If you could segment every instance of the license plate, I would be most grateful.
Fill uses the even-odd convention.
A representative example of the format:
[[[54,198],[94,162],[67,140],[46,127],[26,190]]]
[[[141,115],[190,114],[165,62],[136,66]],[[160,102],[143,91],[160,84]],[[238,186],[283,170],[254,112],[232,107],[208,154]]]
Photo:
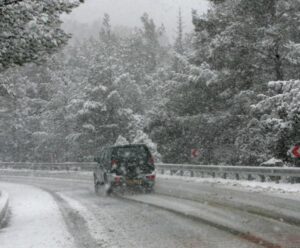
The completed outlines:
[[[127,185],[141,185],[142,184],[142,180],[134,179],[130,180],[128,180],[126,181]]]

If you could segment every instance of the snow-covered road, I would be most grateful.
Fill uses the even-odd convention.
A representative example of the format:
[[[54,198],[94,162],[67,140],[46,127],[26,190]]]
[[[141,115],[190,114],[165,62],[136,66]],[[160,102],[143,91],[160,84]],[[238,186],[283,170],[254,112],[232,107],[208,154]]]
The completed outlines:
[[[111,197],[95,196],[91,182],[84,182],[80,180],[70,180],[38,178],[23,178],[5,177],[6,179],[0,176],[0,180],[17,181],[16,185],[1,183],[1,187],[5,187],[13,197],[15,199],[19,198],[21,202],[25,198],[33,204],[32,209],[36,208],[35,203],[39,198],[38,196],[27,194],[22,195],[20,188],[19,183],[28,184],[42,188],[48,192],[49,194],[30,186],[29,189],[44,194],[44,198],[40,198],[46,203],[56,201],[56,214],[50,215],[49,218],[60,215],[61,217],[57,224],[50,222],[53,226],[60,234],[56,237],[52,238],[46,234],[39,234],[39,230],[48,226],[43,223],[37,224],[40,228],[30,235],[25,227],[18,227],[18,222],[22,215],[24,210],[18,208],[18,202],[13,202],[11,222],[8,228],[3,229],[0,233],[1,248],[14,247],[14,248],[45,247],[61,247],[58,245],[53,245],[63,233],[67,241],[69,236],[73,237],[74,243],[71,238],[69,243],[78,248],[85,247],[121,247],[126,248],[143,247],[147,248],[170,247],[178,248],[189,247],[201,247],[205,248],[226,247],[239,247],[244,248],[253,247],[257,247],[257,245],[226,232],[205,224],[168,211],[146,205],[124,200],[117,197]],[[35,246],[24,246],[23,240],[29,243],[31,235],[38,236],[36,242],[45,242],[45,245]],[[17,243],[11,244],[12,237],[15,237]],[[46,246],[48,239],[52,239],[50,246]],[[66,226],[70,235],[64,232]],[[31,209],[30,205],[27,205],[28,211]],[[67,224],[64,227],[62,220]],[[54,205],[50,209],[55,210]],[[23,187],[27,189],[28,185]],[[20,232],[20,236],[16,235]],[[67,243],[64,247],[68,247]]]
[[[59,209],[58,213],[65,222],[68,231],[74,240],[73,247],[176,247],[265,247],[269,248],[280,247],[296,248],[300,247],[299,223],[292,223],[293,218],[300,219],[299,213],[300,207],[298,194],[282,194],[256,190],[249,188],[214,183],[186,181],[181,179],[159,178],[157,183],[156,194],[147,196],[141,195],[129,196],[130,200],[113,197],[96,196],[93,191],[92,178],[88,180],[89,175],[85,174],[81,176],[77,174],[63,178],[63,173],[52,175],[57,178],[33,177],[37,173],[32,172],[31,175],[17,176],[0,171],[0,179],[30,185],[44,189],[57,205]],[[255,236],[240,236],[223,228],[209,224],[211,220],[229,227],[239,227],[245,230],[249,228],[260,237],[266,237],[270,242],[263,243]],[[176,214],[172,209],[179,209],[184,213],[198,215],[198,219]],[[0,234],[0,241],[3,239],[8,240],[6,235],[2,235],[6,228]],[[281,216],[290,216],[291,220],[286,220]],[[36,201],[28,194],[26,198]],[[11,220],[10,231],[14,229]],[[208,218],[207,222],[198,220]],[[64,224],[58,226],[64,228]]]

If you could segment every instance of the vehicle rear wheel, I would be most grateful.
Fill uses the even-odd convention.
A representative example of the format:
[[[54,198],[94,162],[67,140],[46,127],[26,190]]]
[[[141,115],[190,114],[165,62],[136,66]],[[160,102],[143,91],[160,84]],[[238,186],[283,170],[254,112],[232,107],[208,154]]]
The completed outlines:
[[[94,189],[96,194],[99,194],[100,183],[98,181],[95,175],[94,176]]]
[[[106,195],[109,196],[112,194],[113,190],[111,185],[109,186],[107,186],[106,191]]]
[[[111,183],[109,182],[106,176],[105,175],[104,180],[105,194],[108,196],[110,196],[112,192],[113,192]]]
[[[154,187],[152,186],[147,187],[145,189],[145,193],[151,194],[149,193],[154,193]]]
[[[99,183],[95,183],[94,188],[96,194],[100,194],[99,193],[100,184]]]

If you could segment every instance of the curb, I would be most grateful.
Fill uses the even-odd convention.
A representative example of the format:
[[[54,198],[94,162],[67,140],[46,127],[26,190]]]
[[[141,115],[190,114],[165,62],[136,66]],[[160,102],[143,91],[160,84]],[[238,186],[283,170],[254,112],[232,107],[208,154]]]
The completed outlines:
[[[3,191],[0,191],[0,228],[2,228],[6,223],[8,215],[9,203],[9,197],[7,193]]]

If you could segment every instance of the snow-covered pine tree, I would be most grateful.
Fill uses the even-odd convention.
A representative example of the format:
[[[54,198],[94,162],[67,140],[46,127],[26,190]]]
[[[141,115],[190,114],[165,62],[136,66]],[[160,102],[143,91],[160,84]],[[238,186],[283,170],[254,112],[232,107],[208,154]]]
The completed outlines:
[[[289,149],[297,143],[300,142],[300,120],[300,80],[291,80],[289,81],[274,81],[268,83],[268,94],[260,96],[261,100],[256,104],[251,106],[251,119],[247,127],[240,131],[237,141],[237,144],[240,148],[240,158],[242,162],[247,163],[258,164],[274,157],[285,161],[289,161],[291,157],[288,153]]]
[[[0,72],[14,65],[22,65],[26,63],[43,59],[45,54],[50,54],[58,50],[58,48],[65,44],[69,37],[60,27],[61,23],[60,16],[63,13],[69,13],[74,7],[78,6],[79,1],[70,1],[66,0],[62,1],[57,0],[49,1],[45,0],[33,1],[27,1],[0,1],[0,28],[1,32],[0,41]]]
[[[174,50],[178,53],[182,55],[183,55],[184,51],[183,39],[184,39],[183,27],[183,23],[181,9],[180,7],[178,14],[177,29],[177,35],[174,46]]]

